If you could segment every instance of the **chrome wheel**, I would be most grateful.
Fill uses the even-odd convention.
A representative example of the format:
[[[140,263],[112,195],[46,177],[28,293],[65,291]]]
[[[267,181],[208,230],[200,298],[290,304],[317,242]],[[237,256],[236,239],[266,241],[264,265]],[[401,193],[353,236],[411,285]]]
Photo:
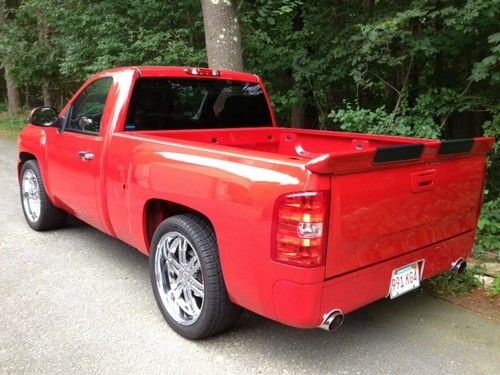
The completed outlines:
[[[163,305],[171,317],[178,323],[186,326],[194,324],[200,316],[204,301],[204,295],[205,291],[202,272],[199,258],[191,243],[181,234],[177,232],[167,232],[160,240],[157,246],[154,263],[156,285]]]
[[[21,187],[23,207],[27,217],[29,221],[33,223],[37,222],[40,216],[41,208],[40,189],[40,185],[36,175],[31,169],[26,169],[23,175],[22,180]]]

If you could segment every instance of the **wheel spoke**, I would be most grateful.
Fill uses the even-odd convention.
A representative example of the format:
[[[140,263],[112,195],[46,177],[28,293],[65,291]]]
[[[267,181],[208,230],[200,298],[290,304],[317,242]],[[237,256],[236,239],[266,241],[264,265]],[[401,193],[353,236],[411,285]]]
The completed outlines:
[[[194,294],[199,297],[203,298],[204,296],[204,287],[202,283],[201,283],[192,276],[190,279],[190,287]]]
[[[197,257],[194,257],[190,259],[186,266],[186,270],[189,274],[189,276],[193,276],[199,269],[200,268],[199,261]]]
[[[177,276],[172,272],[169,270],[163,273],[165,273],[168,279],[168,286],[169,284],[170,288],[174,288],[176,286],[177,282]]]
[[[172,290],[171,290],[166,293],[166,304],[170,311],[175,313],[181,315],[184,310],[179,303],[179,298],[176,298],[175,295]]]
[[[196,300],[193,296],[191,288],[187,285],[184,289],[184,291],[185,301],[190,315],[194,315],[199,313],[200,309],[197,304]]]
[[[174,283],[176,284],[172,285],[172,289],[171,289],[173,294],[176,299],[179,299],[183,291],[183,287],[181,283]]]
[[[172,257],[171,256],[168,260],[167,258],[167,265],[172,272],[177,276],[179,275],[180,270],[180,266],[178,262]]]
[[[180,266],[181,265],[187,265],[187,242],[185,238],[181,238],[183,239],[179,239],[179,243],[177,248],[178,252],[178,257]]]
[[[179,275],[180,269],[181,268],[179,262],[175,259],[173,250],[170,250],[166,252],[166,254],[165,261],[167,265],[168,270],[172,272],[177,276]]]
[[[158,250],[156,250],[160,252],[161,256],[164,260],[166,260],[168,259],[167,242],[162,240],[158,246]]]

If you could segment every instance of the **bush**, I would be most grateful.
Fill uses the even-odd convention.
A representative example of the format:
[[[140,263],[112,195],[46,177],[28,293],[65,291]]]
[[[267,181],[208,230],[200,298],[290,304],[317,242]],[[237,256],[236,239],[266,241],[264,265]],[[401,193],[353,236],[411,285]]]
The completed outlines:
[[[495,280],[493,282],[489,291],[490,296],[495,297],[499,295],[500,293],[500,276],[496,276]]]
[[[353,104],[345,102],[345,108],[340,109],[331,112],[328,116],[335,124],[339,124],[341,129],[352,132],[357,132],[373,134],[385,134],[426,138],[435,139],[439,137],[440,129],[435,123],[431,115],[423,111],[403,109],[396,114],[387,112],[385,105],[374,109],[362,108],[357,102]]]
[[[477,265],[468,269],[467,267],[463,274],[458,274],[454,272],[448,272],[440,274],[426,281],[423,286],[425,290],[435,294],[447,294],[460,295],[471,292],[473,290],[483,285],[475,276],[475,274],[481,273],[484,267]]]
[[[484,202],[478,224],[478,227],[476,239],[476,243],[474,249],[474,256],[480,258],[484,256],[485,252],[493,252],[498,260],[500,253],[500,197],[496,197],[498,198]]]

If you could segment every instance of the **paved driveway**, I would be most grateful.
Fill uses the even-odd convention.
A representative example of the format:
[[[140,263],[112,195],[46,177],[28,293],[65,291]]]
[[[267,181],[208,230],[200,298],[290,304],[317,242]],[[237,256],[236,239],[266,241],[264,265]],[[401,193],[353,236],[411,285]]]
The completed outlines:
[[[500,327],[498,323],[475,313],[419,293],[414,293],[392,301],[384,300],[348,315],[339,331],[333,334],[320,330],[300,330],[284,326],[249,313],[245,314],[235,329],[212,339],[200,342],[188,342],[169,330],[156,307],[149,283],[146,258],[130,247],[85,225],[76,223],[65,229],[43,233],[31,232],[21,213],[15,176],[15,141],[0,140],[0,373],[46,373],[50,374],[119,373],[262,374],[357,374],[403,373],[408,374],[445,373],[456,374],[500,374]]]

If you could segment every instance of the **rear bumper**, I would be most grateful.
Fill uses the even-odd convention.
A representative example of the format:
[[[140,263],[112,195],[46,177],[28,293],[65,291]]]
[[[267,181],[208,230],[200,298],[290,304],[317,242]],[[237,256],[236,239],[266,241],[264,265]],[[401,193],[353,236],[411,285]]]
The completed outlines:
[[[388,296],[391,276],[393,270],[416,261],[424,260],[424,266],[422,278],[426,279],[442,272],[450,270],[454,261],[461,257],[467,258],[470,254],[474,239],[474,231],[466,233],[439,243],[417,250],[405,255],[381,262],[347,274],[337,276],[321,283],[303,285],[283,280],[276,282],[273,290],[275,314],[279,322],[289,325],[304,328],[311,328],[319,326],[322,322],[324,315],[334,310],[339,310],[345,314],[384,297]]]

